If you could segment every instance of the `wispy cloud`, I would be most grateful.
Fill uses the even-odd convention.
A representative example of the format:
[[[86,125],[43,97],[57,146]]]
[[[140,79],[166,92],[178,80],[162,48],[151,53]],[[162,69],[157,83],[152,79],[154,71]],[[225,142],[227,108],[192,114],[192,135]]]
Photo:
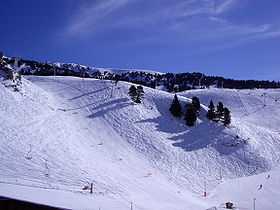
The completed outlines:
[[[175,0],[171,2],[168,0],[151,1],[139,0],[100,0],[86,6],[82,6],[67,26],[65,30],[68,35],[76,36],[86,34],[93,34],[100,31],[106,33],[106,30],[120,29],[145,31],[148,37],[144,37],[143,33],[139,33],[142,40],[152,40],[156,41],[159,38],[157,34],[168,37],[172,34],[174,42],[179,41],[184,43],[191,42],[195,40],[200,41],[207,41],[224,42],[232,41],[232,43],[242,43],[246,41],[251,41],[259,39],[265,39],[280,36],[280,28],[275,27],[272,23],[264,23],[260,24],[252,23],[236,23],[225,18],[226,14],[242,4],[242,0]]]
[[[102,19],[110,15],[127,4],[130,0],[100,0],[97,2],[95,2],[89,5],[84,5],[80,8],[79,8],[78,12],[71,21],[67,27],[66,30],[67,33],[73,35],[84,33],[92,32],[96,30],[97,26],[102,22]]]
[[[67,33],[72,34],[76,34],[92,32],[96,32],[96,28],[100,25],[102,25],[105,19],[115,15],[116,18],[111,20],[106,27],[110,27],[115,25],[119,25],[135,27],[140,26],[144,23],[145,24],[170,20],[175,20],[179,18],[189,17],[203,15],[213,15],[215,12],[220,14],[231,8],[231,6],[238,0],[223,0],[222,2],[214,3],[218,0],[176,0],[173,2],[163,0],[158,4],[146,4],[147,8],[143,8],[140,10],[133,8],[129,8],[134,12],[132,12],[124,18],[124,13],[128,12],[127,10],[120,14],[120,10],[129,4],[134,3],[143,4],[145,0],[100,0],[88,5],[84,5],[79,8],[77,13],[71,20],[66,29]],[[176,25],[176,20],[171,23]]]
[[[231,9],[236,5],[238,1],[236,0],[226,0],[224,1],[223,1],[219,4],[216,3],[215,13],[216,12],[218,14],[224,13],[225,12]]]

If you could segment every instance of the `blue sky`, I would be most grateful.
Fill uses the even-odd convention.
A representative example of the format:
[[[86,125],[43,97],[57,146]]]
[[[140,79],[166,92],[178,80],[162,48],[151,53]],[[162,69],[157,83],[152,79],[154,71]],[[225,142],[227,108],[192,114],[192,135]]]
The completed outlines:
[[[212,75],[219,75],[234,78],[275,79],[280,80],[280,0],[274,0],[50,0],[46,1],[30,0],[23,1],[15,0],[0,0],[0,50],[10,56],[16,56],[45,61],[51,61],[72,62],[101,67],[132,68],[151,69],[166,72],[176,72],[197,71]]]

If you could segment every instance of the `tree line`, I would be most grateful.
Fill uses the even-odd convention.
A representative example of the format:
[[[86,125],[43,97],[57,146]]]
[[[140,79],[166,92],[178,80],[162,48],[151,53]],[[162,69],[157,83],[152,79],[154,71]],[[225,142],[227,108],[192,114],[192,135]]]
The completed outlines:
[[[192,99],[190,103],[186,104],[184,111],[177,95],[175,94],[169,110],[173,116],[177,118],[181,118],[183,116],[187,126],[194,126],[200,113],[201,107],[199,98],[195,96]],[[223,103],[219,102],[215,108],[215,106],[212,100],[211,100],[208,109],[206,117],[210,120],[214,121],[215,122],[221,122],[226,126],[228,126],[231,122],[231,114],[230,110],[226,107],[224,107]]]
[[[210,76],[197,72],[189,73],[191,72],[181,73],[161,73],[163,74],[139,71],[134,71],[114,72],[114,68],[109,71],[99,71],[98,68],[88,67],[82,65],[62,64],[58,65],[53,63],[35,61],[23,59],[18,59],[5,57],[4,59],[8,64],[13,65],[17,59],[19,63],[17,64],[26,66],[19,73],[23,75],[35,75],[48,76],[53,75],[55,70],[57,76],[74,76],[81,77],[81,73],[83,73],[83,77],[87,77],[99,79],[113,80],[117,79],[121,81],[126,81],[154,88],[161,86],[165,88],[169,92],[178,92],[191,89],[203,88],[207,88],[211,86],[214,86],[218,88],[243,89],[264,88],[280,88],[280,81],[271,81],[265,80],[261,81],[257,80],[237,80],[216,76]]]

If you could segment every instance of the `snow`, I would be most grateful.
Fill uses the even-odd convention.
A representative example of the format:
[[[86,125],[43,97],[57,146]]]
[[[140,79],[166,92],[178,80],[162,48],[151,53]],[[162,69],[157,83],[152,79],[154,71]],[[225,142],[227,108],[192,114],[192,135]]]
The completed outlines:
[[[280,138],[279,122],[280,116],[279,110],[280,106],[280,93],[278,89],[272,90],[263,89],[253,90],[234,90],[210,88],[212,89],[185,91],[179,95],[189,97],[198,96],[202,103],[208,105],[211,99],[216,105],[220,100],[231,110],[233,119],[232,126],[238,131],[238,135],[248,140],[249,154],[244,154],[247,156],[256,155],[264,163],[256,166],[259,168],[263,165],[261,169],[267,172],[256,175],[226,180],[215,188],[211,193],[208,201],[213,202],[217,207],[228,201],[234,202],[239,209],[253,209],[253,199],[255,198],[256,209],[267,210],[278,210],[280,206],[279,199],[279,194],[280,182],[279,178],[280,171],[279,164],[280,152],[279,148]],[[254,157],[249,160],[249,156],[247,159],[249,163],[256,160]],[[254,169],[252,174],[258,174]]]
[[[41,188],[37,188],[19,185],[4,184],[0,183],[0,195],[10,198],[39,204],[50,205],[53,207],[63,208],[70,209],[97,209],[110,209],[113,205],[115,209],[120,209],[126,206],[128,210],[130,203],[122,203],[104,196],[94,197],[89,194],[73,193],[73,192]]]
[[[182,95],[187,97],[198,96],[203,104],[208,105],[211,99],[216,104],[221,101],[231,110],[233,118],[233,125],[240,135],[249,142],[249,146],[254,150],[254,153],[262,157],[267,165],[265,168],[267,170],[279,165],[280,158],[279,135],[280,132],[278,124],[279,124],[280,114],[279,110],[280,106],[280,94],[279,90],[266,90],[262,89],[254,90],[239,90],[219,89],[215,89],[199,90],[187,91],[181,94]]]
[[[127,69],[111,68],[94,68],[97,70],[101,72],[105,72],[105,71],[118,74],[126,73],[131,72],[143,72],[153,74],[157,74],[161,75],[165,73],[162,72],[153,70],[142,69],[132,68]]]
[[[119,68],[111,68],[95,67],[91,67],[79,64],[73,63],[62,63],[58,62],[52,63],[51,62],[48,64],[53,64],[54,66],[61,67],[66,67],[77,72],[80,72],[81,69],[84,69],[89,70],[89,74],[90,73],[98,71],[102,73],[107,72],[118,74],[133,72],[143,72],[153,74],[160,74],[158,75],[164,74],[164,73],[157,71],[144,69],[130,68],[125,69]]]
[[[280,205],[279,197],[280,179],[279,175],[280,173],[279,167],[269,172],[247,177],[237,179],[229,180],[223,183],[216,188],[212,194],[208,199],[216,204],[217,207],[221,207],[223,203],[229,201],[235,204],[236,208],[242,210],[249,209],[253,209],[253,203],[255,198],[255,203],[256,209],[261,210],[278,210]]]
[[[233,122],[229,129],[220,124],[208,121],[205,116],[207,108],[203,105],[199,119],[195,127],[189,129],[182,120],[174,119],[168,110],[173,98],[173,94],[144,87],[145,95],[143,103],[138,105],[132,103],[127,94],[130,83],[118,82],[117,86],[109,81],[68,77],[43,77],[29,76],[23,78],[23,85],[20,92],[15,92],[0,83],[0,159],[1,163],[0,174],[0,196],[4,196],[66,208],[75,209],[129,209],[132,201],[135,209],[154,210],[207,209],[232,199],[245,208],[250,208],[252,196],[256,196],[258,203],[261,198],[254,194],[241,194],[240,186],[245,183],[251,186],[250,193],[254,190],[264,176],[263,172],[267,172],[279,164],[279,131],[277,127],[279,116],[279,104],[274,100],[280,96],[277,91],[267,90],[266,107],[263,106],[262,90],[243,91],[215,89],[183,92],[179,98],[183,106],[190,101],[190,96],[197,95],[206,106],[211,98],[216,102],[220,100],[232,110]],[[279,196],[273,183],[278,180],[276,171],[271,177],[271,182],[262,190],[266,193],[274,192],[274,197]],[[91,194],[81,189],[92,182],[95,191]],[[261,204],[264,209],[271,209],[270,200]],[[203,199],[204,183],[206,181],[208,197]],[[270,119],[266,114],[269,108],[273,111]],[[260,174],[255,176],[248,175]]]

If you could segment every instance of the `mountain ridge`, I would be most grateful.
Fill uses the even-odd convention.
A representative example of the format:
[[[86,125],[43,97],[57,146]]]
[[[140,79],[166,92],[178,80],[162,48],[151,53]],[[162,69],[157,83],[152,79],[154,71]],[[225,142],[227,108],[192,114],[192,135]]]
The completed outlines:
[[[198,72],[174,73],[164,73],[151,70],[135,69],[104,68],[95,67],[91,67],[79,64],[71,63],[62,63],[56,62],[52,63],[48,62],[41,62],[19,58],[3,57],[3,59],[8,64],[19,71],[23,75],[27,75],[50,76],[54,75],[61,76],[73,76],[89,78],[126,81],[141,84],[150,87],[165,90],[169,92],[180,92],[185,90],[205,88],[213,86],[219,88],[242,89],[269,88],[280,88],[280,81],[258,80],[240,80],[230,79],[219,76],[209,76]]]

